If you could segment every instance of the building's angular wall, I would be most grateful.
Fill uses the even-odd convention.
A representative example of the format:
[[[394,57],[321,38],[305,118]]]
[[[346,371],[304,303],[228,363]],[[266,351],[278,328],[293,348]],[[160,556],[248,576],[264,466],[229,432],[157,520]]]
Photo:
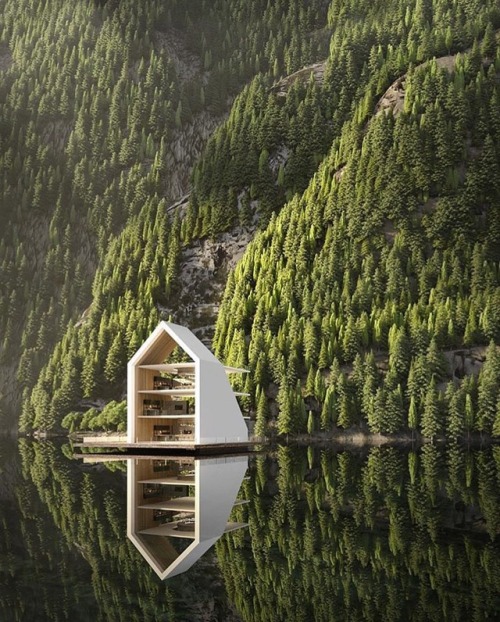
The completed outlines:
[[[216,362],[201,361],[197,381],[196,418],[196,441],[200,444],[211,444],[231,442],[244,442],[248,440],[248,432],[246,424],[241,414],[240,408],[228,379],[224,368],[216,359]]]

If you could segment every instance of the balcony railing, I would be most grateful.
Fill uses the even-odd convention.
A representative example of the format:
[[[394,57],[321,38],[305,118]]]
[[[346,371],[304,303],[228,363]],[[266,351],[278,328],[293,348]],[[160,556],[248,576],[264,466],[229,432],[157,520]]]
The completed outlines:
[[[178,434],[166,434],[158,433],[153,435],[153,441],[190,441],[194,440],[194,435],[193,431],[188,433]]]

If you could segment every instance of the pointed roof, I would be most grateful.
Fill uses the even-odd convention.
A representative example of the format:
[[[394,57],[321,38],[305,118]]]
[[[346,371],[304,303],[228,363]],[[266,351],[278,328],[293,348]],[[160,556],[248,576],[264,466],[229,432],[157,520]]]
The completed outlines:
[[[155,329],[129,361],[129,365],[145,365],[149,362],[152,364],[157,363],[159,359],[164,360],[174,349],[177,345],[189,355],[193,361],[205,361],[214,363],[218,363],[217,359],[210,351],[188,328],[169,322],[161,321]],[[175,365],[180,368],[185,364],[183,363]]]

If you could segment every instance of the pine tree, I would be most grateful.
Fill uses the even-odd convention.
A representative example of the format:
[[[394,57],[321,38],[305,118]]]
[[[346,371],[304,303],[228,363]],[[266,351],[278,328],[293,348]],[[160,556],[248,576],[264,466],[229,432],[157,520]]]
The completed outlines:
[[[329,385],[326,390],[326,394],[323,403],[320,418],[320,426],[321,430],[326,431],[330,430],[337,423],[337,396],[333,386]]]
[[[440,433],[442,428],[438,394],[436,387],[436,381],[433,376],[426,392],[421,421],[421,430],[423,435],[428,438],[432,439]]]
[[[268,401],[264,391],[265,390],[259,389],[257,395],[257,405],[255,425],[254,431],[256,436],[262,436],[265,434],[267,426],[268,408]]]
[[[408,411],[408,426],[412,431],[416,430],[419,426],[419,414],[417,409],[415,397],[411,395]]]
[[[114,383],[120,380],[124,377],[124,371],[126,367],[126,351],[123,342],[122,334],[119,331],[115,336],[106,358],[104,369],[104,373],[105,377],[110,383]]]
[[[500,397],[500,354],[493,340],[490,344],[486,353],[486,360],[480,373],[479,379],[478,400],[478,406],[476,426],[482,432],[491,433],[493,424],[495,420],[498,400]]]
[[[403,395],[401,385],[398,384],[396,388],[389,391],[386,396],[385,409],[385,415],[382,424],[382,431],[389,433],[394,433],[401,429],[403,425],[404,410]]]
[[[314,415],[312,411],[309,411],[308,415],[307,426],[307,433],[310,435],[314,433],[315,429],[315,419]]]
[[[445,358],[441,351],[440,351],[434,338],[432,338],[428,349],[426,359],[428,366],[429,373],[434,376],[438,379],[443,379],[446,375],[448,366]]]

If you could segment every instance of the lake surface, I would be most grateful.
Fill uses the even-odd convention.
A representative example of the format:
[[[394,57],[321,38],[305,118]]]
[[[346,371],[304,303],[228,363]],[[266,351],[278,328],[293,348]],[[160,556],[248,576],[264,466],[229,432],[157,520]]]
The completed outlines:
[[[393,448],[375,448],[353,452],[316,448],[280,447],[269,453],[250,457],[238,498],[249,502],[235,506],[229,520],[242,527],[224,535],[186,571],[163,582],[127,535],[127,481],[131,463],[86,464],[72,458],[70,446],[48,442],[12,441],[4,439],[0,441],[0,618],[1,622],[60,620],[144,621],[183,620],[264,622],[358,620],[480,621],[500,619],[500,446],[471,451],[455,446],[443,448],[427,446],[415,452]],[[204,479],[205,505],[228,484],[214,477]]]

